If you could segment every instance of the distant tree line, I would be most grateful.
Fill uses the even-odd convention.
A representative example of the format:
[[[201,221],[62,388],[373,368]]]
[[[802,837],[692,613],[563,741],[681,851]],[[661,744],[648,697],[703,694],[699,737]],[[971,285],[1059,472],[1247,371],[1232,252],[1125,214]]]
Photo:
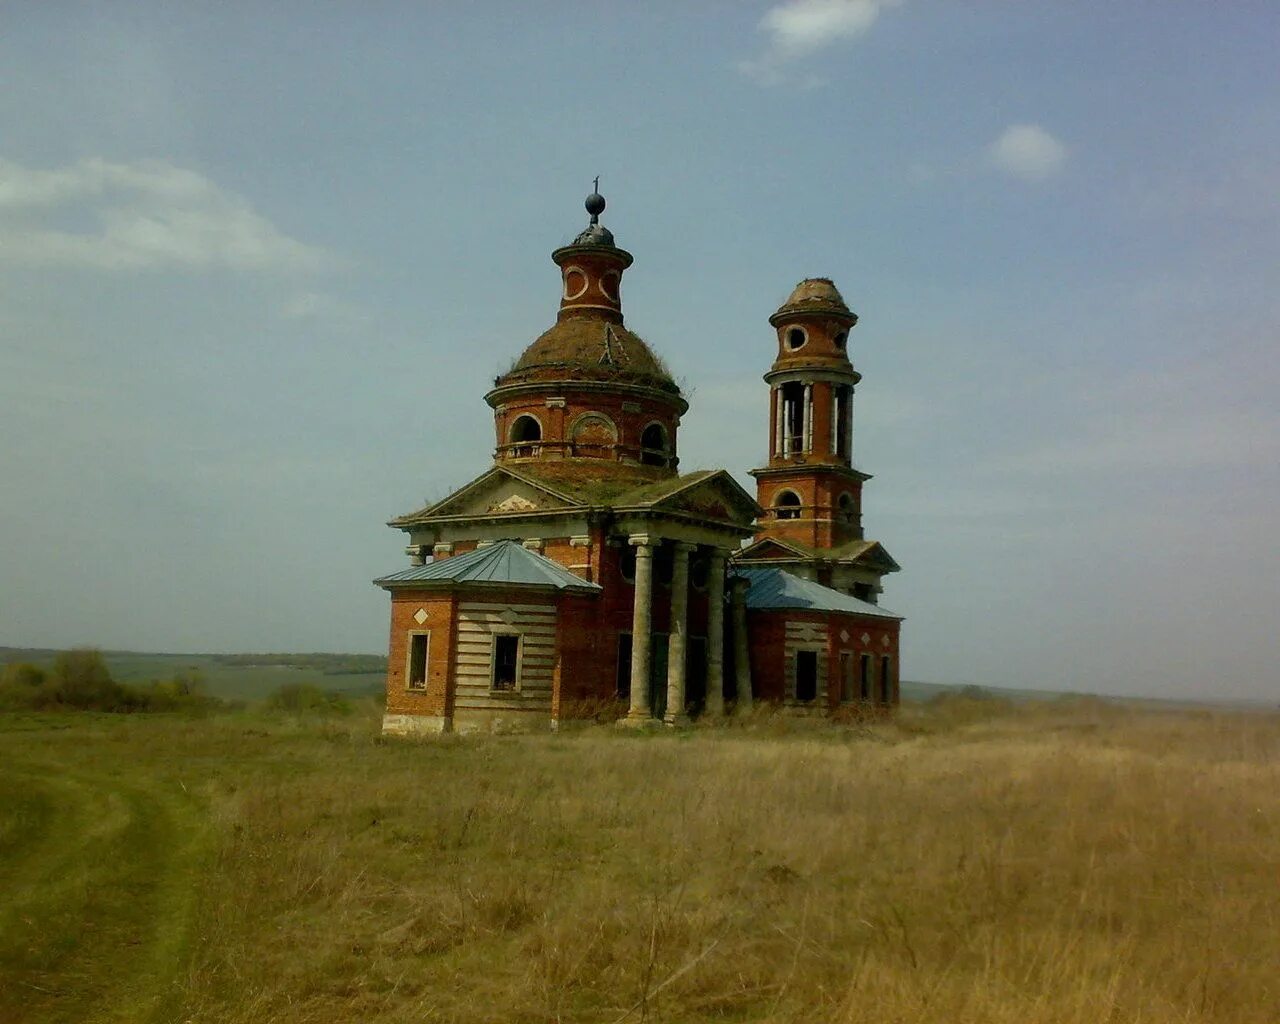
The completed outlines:
[[[90,710],[110,712],[205,710],[223,706],[224,702],[205,693],[202,675],[195,669],[180,671],[169,678],[142,684],[124,684],[114,679],[101,652],[95,649],[80,648],[56,653],[49,669],[30,663],[11,663],[0,670],[0,710]]]
[[[300,653],[247,653],[243,654],[218,654],[210,656],[215,663],[232,667],[280,667],[311,670],[328,675],[381,674],[386,672],[387,660],[385,656],[365,654]]]
[[[119,713],[190,711],[203,712],[238,706],[208,694],[199,669],[184,669],[167,678],[145,683],[123,683],[114,679],[102,652],[88,647],[55,652],[50,668],[24,661],[0,666],[0,711],[93,711]],[[265,699],[262,706],[268,710],[290,713],[348,713],[352,706],[344,696],[307,683],[285,683]],[[284,655],[280,658],[366,658],[372,656]],[[239,665],[261,665],[258,661],[234,662]],[[249,659],[257,656],[223,656]]]

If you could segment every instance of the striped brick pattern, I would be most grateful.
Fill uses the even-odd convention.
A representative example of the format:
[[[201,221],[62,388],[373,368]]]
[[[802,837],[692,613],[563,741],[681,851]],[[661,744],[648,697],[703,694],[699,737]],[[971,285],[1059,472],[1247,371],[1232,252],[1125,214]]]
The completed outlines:
[[[802,621],[786,621],[784,649],[787,677],[787,701],[794,701],[796,692],[796,660],[795,653],[799,650],[814,650],[818,652],[817,667],[817,703],[826,704],[828,673],[827,645],[828,641],[828,624],[824,622]]]
[[[456,682],[455,707],[459,710],[550,710],[552,691],[552,673],[555,660],[556,613],[554,605],[514,605],[478,602],[462,602],[459,606],[455,678]],[[521,637],[518,690],[514,692],[493,693],[491,689],[494,636],[502,633],[517,634]]]

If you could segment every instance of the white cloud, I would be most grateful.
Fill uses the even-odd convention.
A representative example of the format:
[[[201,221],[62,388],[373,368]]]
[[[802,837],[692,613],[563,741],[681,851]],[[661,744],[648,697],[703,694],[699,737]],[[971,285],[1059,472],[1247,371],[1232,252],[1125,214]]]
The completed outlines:
[[[856,38],[866,33],[875,23],[884,8],[900,5],[901,0],[789,0],[767,10],[758,27],[768,38],[766,50],[760,58],[740,62],[738,70],[769,85],[782,80],[784,67],[790,63],[836,43]]]
[[[1019,124],[1008,127],[989,147],[988,154],[993,164],[1001,170],[1015,177],[1025,180],[1041,180],[1058,172],[1064,164],[1067,154],[1065,145],[1037,124]]]
[[[290,238],[254,210],[243,197],[223,189],[199,173],[158,160],[121,164],[93,158],[50,170],[30,168],[0,159],[0,262],[31,266],[64,266],[122,270],[165,268],[303,271],[320,269],[333,261],[325,251]],[[68,220],[89,225],[81,230],[66,227]]]

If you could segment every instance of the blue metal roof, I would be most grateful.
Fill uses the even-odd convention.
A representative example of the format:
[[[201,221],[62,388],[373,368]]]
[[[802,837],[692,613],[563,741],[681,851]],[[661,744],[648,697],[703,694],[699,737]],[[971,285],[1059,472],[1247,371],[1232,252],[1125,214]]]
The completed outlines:
[[[746,597],[747,609],[796,609],[841,612],[900,621],[903,617],[883,608],[776,568],[754,568],[736,567],[734,573],[749,580],[750,584]]]
[[[505,585],[551,587],[562,590],[600,591],[600,586],[575,575],[554,561],[511,540],[503,540],[486,547],[380,577],[372,582],[385,588],[417,584],[501,584]]]

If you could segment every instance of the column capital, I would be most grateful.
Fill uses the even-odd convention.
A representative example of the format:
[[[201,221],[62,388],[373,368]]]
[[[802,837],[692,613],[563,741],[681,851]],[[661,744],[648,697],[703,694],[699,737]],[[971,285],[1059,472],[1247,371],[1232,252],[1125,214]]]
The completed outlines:
[[[646,549],[650,550],[660,542],[660,538],[654,538],[646,534],[638,534],[634,535],[630,535],[627,539],[628,544],[637,548],[637,554]]]
[[[687,554],[691,552],[698,546],[696,543],[684,541],[676,541],[672,543],[676,554]]]

